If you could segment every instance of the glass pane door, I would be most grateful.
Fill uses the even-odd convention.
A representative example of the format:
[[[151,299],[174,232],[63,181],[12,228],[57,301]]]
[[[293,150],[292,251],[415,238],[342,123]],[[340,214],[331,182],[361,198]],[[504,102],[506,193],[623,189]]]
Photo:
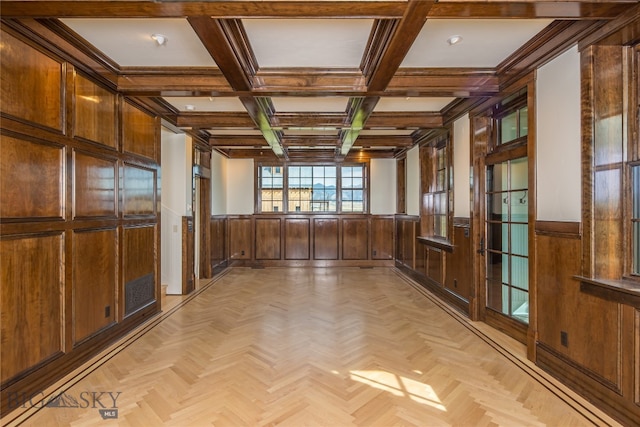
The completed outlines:
[[[486,235],[487,249],[486,254],[487,270],[487,307],[527,324],[529,319],[528,270],[528,161],[525,157],[506,161],[487,167],[487,198]]]

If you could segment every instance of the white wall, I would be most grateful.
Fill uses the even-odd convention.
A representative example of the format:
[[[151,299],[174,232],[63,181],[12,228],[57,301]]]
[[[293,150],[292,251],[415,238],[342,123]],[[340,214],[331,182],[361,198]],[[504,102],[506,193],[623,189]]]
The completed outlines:
[[[227,191],[226,200],[227,210],[227,214],[236,215],[253,214],[255,202],[254,197],[254,163],[253,159],[227,159],[226,165]]]
[[[418,216],[420,213],[420,172],[419,147],[415,146],[407,152],[406,165],[407,176],[406,189],[406,200],[407,214]]]
[[[454,122],[453,133],[453,181],[454,203],[454,217],[469,218],[471,209],[470,178],[471,169],[470,148],[470,122],[468,113]]]
[[[227,214],[227,158],[213,150],[211,160],[211,215],[223,215]]]
[[[192,192],[186,192],[184,188],[190,188],[191,184],[190,178],[191,170],[190,162],[191,152],[191,146],[184,134],[175,134],[163,128],[161,135],[161,283],[167,286],[167,294],[180,294],[182,290],[182,217],[187,215],[187,204],[192,202],[187,201],[187,196]],[[188,167],[187,166],[187,157],[189,157]]]
[[[536,111],[537,159],[537,219],[556,221],[581,221],[581,178],[580,103],[580,56],[576,47],[573,48],[539,69],[537,75]]]
[[[370,163],[370,213],[376,215],[393,215],[396,211],[396,159],[372,159]]]

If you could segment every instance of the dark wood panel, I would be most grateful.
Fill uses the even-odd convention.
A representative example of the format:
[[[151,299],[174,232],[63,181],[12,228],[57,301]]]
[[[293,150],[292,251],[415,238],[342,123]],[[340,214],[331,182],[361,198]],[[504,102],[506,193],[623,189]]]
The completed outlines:
[[[62,113],[63,101],[62,103],[63,83],[62,64],[14,37],[2,30],[2,49],[0,49],[0,73],[2,77],[2,83],[0,87],[0,104],[2,112],[6,113],[23,120],[60,131],[63,129]]]
[[[393,259],[394,227],[394,223],[393,218],[380,218],[372,217],[371,222],[371,259]]]
[[[124,102],[122,109],[122,137],[123,151],[143,156],[151,159],[157,161],[159,160],[159,154],[158,141],[159,127],[156,123],[155,118],[145,113],[127,102]]]
[[[182,294],[186,295],[192,292],[195,288],[195,258],[194,254],[195,250],[195,238],[194,221],[193,217],[182,216],[181,220],[182,236],[181,243],[182,249],[181,253],[182,257]]]
[[[470,302],[473,294],[473,276],[472,253],[470,231],[470,227],[465,227],[453,226],[453,238],[454,248],[453,253],[446,254],[445,288]]]
[[[211,258],[211,266],[212,270],[226,262],[226,219],[223,217],[215,217],[210,220],[211,246],[210,254]]]
[[[306,260],[310,259],[310,219],[285,219],[285,259],[298,260]]]
[[[154,215],[156,205],[155,201],[156,193],[156,171],[127,164],[123,166],[123,211],[125,215]]]
[[[2,218],[20,218],[37,217],[60,218],[64,216],[63,194],[64,182],[64,149],[58,146],[36,143],[3,135],[0,146],[0,194],[2,194],[2,207],[1,212]]]
[[[329,218],[325,219],[321,218],[313,218],[313,228],[314,232],[313,237],[314,259],[319,260],[337,260],[339,257],[339,220],[336,218]]]
[[[140,227],[124,228],[124,232],[123,239],[124,243],[123,254],[123,275],[125,284],[139,277],[155,273],[155,254],[156,250],[155,245],[155,225],[149,225]]]
[[[582,224],[579,222],[557,221],[535,221],[535,230],[536,234],[545,234],[550,236],[563,237],[569,237],[580,238],[582,233]]]
[[[618,354],[620,344],[618,331],[620,327],[619,305],[580,292],[580,282],[573,279],[573,275],[579,274],[581,267],[581,241],[573,238],[562,238],[540,235],[537,238],[537,254],[535,267],[538,275],[538,325],[539,341],[600,377],[614,384],[619,383],[618,358],[611,355]],[[561,335],[564,331],[567,337],[567,346],[562,344]]]
[[[439,249],[427,247],[426,250],[426,274],[428,278],[442,286],[444,283],[443,272],[444,274],[444,252]]]
[[[396,184],[397,188],[397,192],[396,209],[397,213],[406,213],[406,158],[402,158],[397,160],[397,170],[396,168],[397,179]]]
[[[73,304],[73,342],[76,344],[114,322],[116,318],[116,303],[115,298],[117,286],[117,255],[118,235],[115,229],[73,232],[72,284]]]
[[[245,218],[231,218],[228,220],[229,230],[229,255],[230,259],[240,259],[244,260],[251,259],[251,250],[252,246],[251,231],[251,226],[252,222],[251,219]]]
[[[63,350],[62,343],[62,326],[63,318],[61,297],[63,293],[64,272],[63,267],[63,235],[56,235],[26,237],[0,240],[1,277],[0,292],[0,305],[2,316],[0,327],[2,342],[0,349],[0,360],[2,383],[24,371],[41,363]]]
[[[74,81],[74,121],[73,126],[74,132],[74,136],[105,145],[117,149],[118,147],[116,119],[117,109],[117,98],[115,94],[105,89],[84,77],[80,75],[76,75]]]
[[[364,260],[368,259],[368,223],[367,219],[350,219],[342,218],[342,259],[347,260]]]
[[[281,258],[281,219],[277,218],[278,219],[255,219],[255,256],[256,260],[276,260]]]
[[[94,217],[98,216],[117,217],[117,212],[116,196],[118,167],[116,159],[100,158],[82,152],[74,151],[74,176],[73,180],[74,196],[74,217]]]

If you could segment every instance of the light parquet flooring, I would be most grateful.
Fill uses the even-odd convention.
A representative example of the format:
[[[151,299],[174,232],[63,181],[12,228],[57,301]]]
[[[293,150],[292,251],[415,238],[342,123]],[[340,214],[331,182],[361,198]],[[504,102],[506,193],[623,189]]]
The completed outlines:
[[[274,268],[259,270],[234,268],[168,315],[133,342],[118,351],[70,387],[58,390],[68,396],[81,396],[83,392],[120,392],[117,398],[118,419],[103,420],[97,408],[42,408],[22,422],[28,426],[88,425],[155,426],[469,426],[578,426],[608,423],[612,420],[584,417],[562,398],[475,334],[465,324],[415,288],[394,269],[324,268]],[[103,398],[106,407],[112,407],[110,398]]]

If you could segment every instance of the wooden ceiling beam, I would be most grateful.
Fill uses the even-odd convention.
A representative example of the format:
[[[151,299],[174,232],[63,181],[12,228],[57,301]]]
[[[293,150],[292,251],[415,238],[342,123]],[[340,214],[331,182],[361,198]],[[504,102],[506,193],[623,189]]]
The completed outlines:
[[[432,128],[441,127],[443,123],[442,115],[438,112],[375,112],[370,115],[365,125],[365,129],[378,128]]]
[[[429,18],[469,19],[512,18],[532,19],[537,18],[562,19],[613,19],[628,9],[629,5],[636,2],[636,0],[604,1],[582,0],[566,1],[547,1],[531,0],[519,1],[497,0],[471,1],[458,1],[452,2],[441,0],[433,6],[429,13]]]
[[[274,128],[306,127],[313,128],[321,128],[325,127],[330,128],[341,128],[348,125],[348,118],[346,113],[275,113],[271,118],[271,123]]]
[[[405,7],[404,2],[395,0],[374,2],[362,0],[346,2],[338,0],[330,0],[311,2],[306,1],[276,0],[249,1],[227,0],[205,1],[159,1],[155,0],[103,1],[48,0],[44,1],[10,1],[2,1],[2,16],[7,17],[45,17],[138,18],[184,18],[184,16],[218,18],[296,18],[303,17],[316,18],[321,17],[388,18],[401,17]]]
[[[497,93],[499,89],[499,80],[494,69],[488,68],[471,69],[467,68],[401,68],[393,76],[385,91],[386,96],[398,93],[405,96],[451,96],[456,97],[485,96]]]
[[[252,118],[245,112],[182,112],[178,117],[176,125],[180,127],[205,128],[224,128],[229,127],[236,128],[255,128],[256,126]]]
[[[262,136],[246,135],[235,135],[231,136],[209,136],[209,145],[213,147],[261,147],[264,149],[269,149],[268,145]]]
[[[364,147],[385,147],[389,146],[402,147],[408,147],[412,146],[414,141],[411,136],[398,136],[376,135],[362,135],[358,137],[355,146]]]

